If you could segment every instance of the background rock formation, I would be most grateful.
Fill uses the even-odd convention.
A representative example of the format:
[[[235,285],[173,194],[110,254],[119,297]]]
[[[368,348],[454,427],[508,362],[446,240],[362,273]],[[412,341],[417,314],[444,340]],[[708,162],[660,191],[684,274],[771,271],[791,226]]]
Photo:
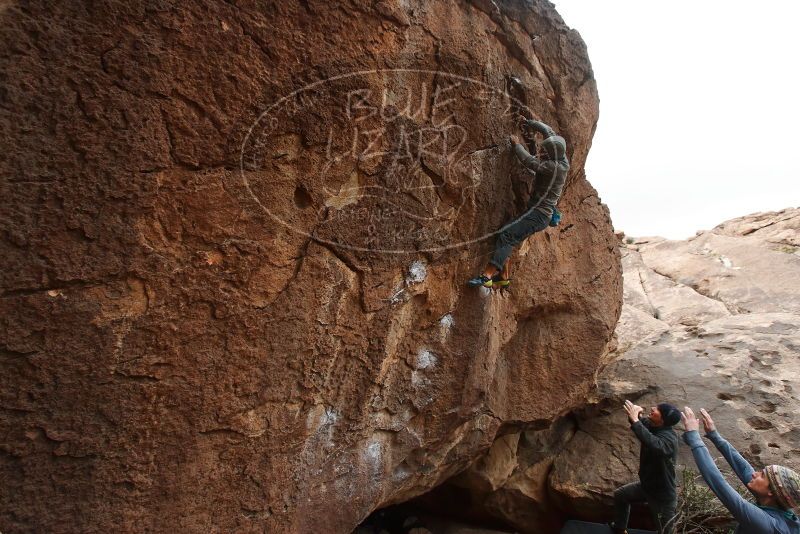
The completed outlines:
[[[710,411],[721,433],[753,463],[761,466],[777,462],[800,470],[800,427],[795,416],[800,405],[800,236],[800,208],[773,213],[756,214],[732,220],[685,241],[654,239],[628,239],[623,248],[625,302],[617,333],[620,345],[614,361],[598,377],[598,402],[602,412],[611,403],[611,414],[579,418],[577,435],[555,461],[551,482],[553,491],[565,508],[575,513],[599,513],[613,487],[636,477],[638,448],[617,405],[626,397],[648,408],[661,399]],[[686,447],[681,449],[680,464],[694,466]]]
[[[682,242],[656,238],[627,238],[621,246],[624,275],[624,306],[616,329],[617,347],[609,356],[609,363],[599,374],[591,402],[545,429],[510,432],[496,440],[489,452],[448,484],[466,490],[458,497],[469,501],[475,513],[503,520],[523,532],[555,531],[564,517],[606,521],[610,518],[613,489],[637,478],[639,445],[630,430],[620,404],[627,398],[647,408],[665,399],[681,407],[708,408],[722,433],[755,465],[777,463],[800,469],[800,428],[796,420],[800,377],[800,209],[794,208],[775,213],[762,213],[731,220]],[[687,448],[680,449],[679,464],[693,468],[694,464]]]
[[[3,76],[0,113],[6,141],[2,160],[0,257],[0,531],[348,532],[377,507],[414,497],[466,468],[504,432],[533,423],[542,426],[584,401],[621,309],[620,258],[607,212],[582,172],[597,117],[597,94],[584,44],[546,2],[411,2],[341,3],[300,0],[293,2],[242,1],[152,2],[7,2],[0,8]],[[468,134],[459,146],[456,173],[448,176],[445,161],[421,157],[421,142],[411,144],[403,176],[428,182],[418,193],[394,187],[387,158],[330,159],[330,149],[346,149],[342,110],[328,106],[363,88],[364,106],[378,106],[387,94],[390,114],[368,118],[396,148],[405,131],[425,131],[435,119],[403,113],[399,96],[406,87],[444,87],[450,71],[500,91],[508,90],[567,139],[572,169],[561,207],[566,221],[524,245],[516,256],[515,291],[508,299],[464,288],[464,281],[484,264],[491,239],[446,251],[435,247],[472,238],[499,226],[525,202],[525,191],[511,186],[517,171],[505,140],[516,124],[499,102],[482,104],[475,89],[458,87],[446,109],[449,124]],[[390,201],[412,215],[437,214],[408,229],[393,218],[365,220]],[[416,76],[337,78],[343,72],[420,68]],[[286,96],[291,109],[252,135],[263,112]],[[365,185],[392,192],[376,200],[352,192]],[[302,94],[293,91],[325,78],[331,83]],[[374,253],[393,244],[401,240],[402,253]],[[370,246],[346,248],[366,235]]]

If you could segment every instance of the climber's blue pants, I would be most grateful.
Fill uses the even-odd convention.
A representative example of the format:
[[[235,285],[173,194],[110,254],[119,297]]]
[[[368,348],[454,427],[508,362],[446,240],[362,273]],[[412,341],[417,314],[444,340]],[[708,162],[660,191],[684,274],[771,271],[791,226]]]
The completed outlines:
[[[514,247],[531,235],[548,227],[551,217],[535,209],[529,209],[523,215],[507,224],[497,235],[494,254],[489,263],[502,270]]]

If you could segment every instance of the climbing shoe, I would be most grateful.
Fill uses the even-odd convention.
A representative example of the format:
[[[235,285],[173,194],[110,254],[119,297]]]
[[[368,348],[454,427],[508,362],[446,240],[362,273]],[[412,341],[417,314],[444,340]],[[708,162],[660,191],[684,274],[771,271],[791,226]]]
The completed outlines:
[[[492,277],[492,287],[498,289],[506,289],[510,287],[511,283],[511,279],[503,278],[500,274],[496,274],[496,275]]]
[[[493,284],[493,279],[488,277],[484,275],[479,276],[468,280],[467,285],[474,287],[481,286],[491,288]]]

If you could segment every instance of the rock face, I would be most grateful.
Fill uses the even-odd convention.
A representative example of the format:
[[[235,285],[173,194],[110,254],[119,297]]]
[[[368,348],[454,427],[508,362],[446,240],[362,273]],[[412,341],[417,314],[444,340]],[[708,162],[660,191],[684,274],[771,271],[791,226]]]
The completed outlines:
[[[501,520],[522,532],[539,533],[560,532],[565,516],[551,496],[550,478],[554,465],[554,461],[576,437],[576,422],[572,416],[561,418],[545,429],[509,433],[496,440],[487,454],[471,465],[469,469],[452,480],[451,484],[468,489],[472,506],[487,516]]]
[[[800,401],[800,209],[789,209],[775,213],[757,214],[732,220],[686,241],[655,239],[631,239],[623,247],[624,305],[617,332],[619,347],[614,360],[599,376],[597,406],[578,419],[577,434],[556,458],[550,481],[553,493],[562,508],[573,514],[600,517],[614,487],[635,479],[638,466],[638,445],[629,430],[619,405],[625,397],[647,408],[664,399],[681,407],[706,408],[713,416],[721,433],[757,466],[776,463],[800,469],[800,428],[796,417]],[[683,446],[679,463],[694,467],[689,451]]]
[[[349,532],[374,509],[414,497],[463,470],[491,446],[499,432],[545,425],[584,401],[621,309],[620,257],[607,212],[582,172],[597,117],[598,96],[584,45],[547,2],[298,2],[255,1],[6,3],[0,8],[3,81],[0,112],[3,128],[0,306],[0,522],[1,532],[208,532]],[[543,119],[567,139],[572,167],[562,203],[564,222],[526,242],[515,255],[514,292],[506,298],[464,288],[464,281],[482,267],[493,242],[491,234],[525,205],[527,192],[506,140],[518,113]],[[775,365],[766,353],[760,364]]]

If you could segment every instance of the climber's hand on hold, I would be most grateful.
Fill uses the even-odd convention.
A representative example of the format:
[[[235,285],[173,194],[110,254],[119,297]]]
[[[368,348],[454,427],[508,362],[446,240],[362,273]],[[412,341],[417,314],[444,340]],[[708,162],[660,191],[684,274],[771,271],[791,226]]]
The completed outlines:
[[[536,136],[537,132],[533,127],[533,124],[537,122],[533,119],[524,119],[521,123],[520,127],[524,137],[529,140],[534,140]]]
[[[514,145],[520,143],[515,135],[510,135],[508,139],[512,147],[512,149]]]

